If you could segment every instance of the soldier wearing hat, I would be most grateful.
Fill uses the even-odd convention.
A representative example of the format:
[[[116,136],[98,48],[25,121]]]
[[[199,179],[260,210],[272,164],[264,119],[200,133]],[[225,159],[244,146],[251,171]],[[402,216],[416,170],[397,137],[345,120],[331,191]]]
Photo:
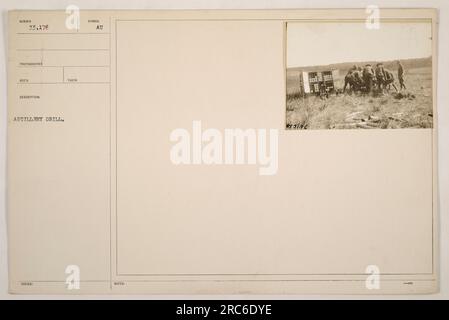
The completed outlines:
[[[397,63],[398,67],[398,78],[400,85],[400,90],[404,89],[406,90],[404,75],[404,69],[400,61],[398,59]]]
[[[375,71],[376,81],[377,79],[378,88],[383,90],[384,89],[385,75],[384,67],[382,63],[377,63]]]
[[[393,73],[389,70],[388,69],[384,69],[385,77],[384,84],[384,88],[390,89],[390,85],[393,86],[397,93],[399,91],[394,83],[394,77]]]
[[[366,92],[369,93],[371,92],[375,75],[373,70],[371,64],[366,64],[364,68],[363,69],[363,79],[365,86]]]

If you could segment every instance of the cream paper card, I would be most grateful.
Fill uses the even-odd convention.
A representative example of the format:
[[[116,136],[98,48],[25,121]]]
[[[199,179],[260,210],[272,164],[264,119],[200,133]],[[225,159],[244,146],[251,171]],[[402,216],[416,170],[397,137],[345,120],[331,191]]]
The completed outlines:
[[[324,293],[432,293],[438,290],[436,131],[437,15],[434,9],[331,10],[222,11],[79,11],[11,11],[9,15],[8,212],[10,292],[15,293],[212,293],[263,294]]]

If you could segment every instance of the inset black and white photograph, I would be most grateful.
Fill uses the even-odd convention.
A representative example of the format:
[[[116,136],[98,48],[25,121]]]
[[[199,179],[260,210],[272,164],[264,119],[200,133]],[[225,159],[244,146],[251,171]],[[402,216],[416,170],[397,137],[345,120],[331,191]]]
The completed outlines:
[[[408,128],[433,128],[432,75],[432,26],[430,21],[385,22],[381,21],[378,29],[368,28],[364,22],[287,22],[286,53],[286,129],[385,129]]]

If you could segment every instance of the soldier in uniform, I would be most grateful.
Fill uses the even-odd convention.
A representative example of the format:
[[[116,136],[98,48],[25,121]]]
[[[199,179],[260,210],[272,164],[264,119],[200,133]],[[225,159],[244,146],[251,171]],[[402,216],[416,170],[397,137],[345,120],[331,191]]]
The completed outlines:
[[[398,91],[398,90],[394,83],[394,76],[392,72],[386,69],[384,69],[385,78],[384,83],[384,88],[390,89],[390,85],[393,86],[397,93]]]
[[[365,85],[365,89],[367,93],[370,93],[372,89],[374,77],[375,75],[371,65],[369,64],[367,64],[363,69],[363,81]]]
[[[404,70],[402,65],[400,61],[399,60],[397,61],[398,67],[398,78],[400,85],[400,90],[405,89],[406,91],[406,87],[404,81]]]
[[[343,92],[345,92],[347,85],[352,91],[356,91],[359,90],[362,83],[362,79],[360,73],[360,68],[355,65],[349,69],[345,77],[345,82],[343,90]]]
[[[355,91],[360,90],[363,83],[361,71],[361,70],[360,66],[358,69],[353,72],[354,78],[354,89]]]
[[[384,68],[382,63],[379,63],[376,65],[375,74],[377,82],[378,89],[382,90],[383,92],[384,87],[385,77],[385,73]]]
[[[346,87],[349,87],[350,90],[353,89],[353,73],[357,68],[355,65],[349,69],[345,77],[345,84],[344,82],[343,92],[347,91],[346,90]]]

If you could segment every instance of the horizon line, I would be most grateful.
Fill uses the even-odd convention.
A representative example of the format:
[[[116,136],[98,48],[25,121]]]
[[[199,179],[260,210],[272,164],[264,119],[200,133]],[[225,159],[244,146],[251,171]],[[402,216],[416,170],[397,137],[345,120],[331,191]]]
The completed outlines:
[[[288,67],[287,65],[286,69],[301,68],[321,67],[339,64],[351,64],[351,63],[355,64],[367,62],[379,62],[377,61],[384,62],[389,62],[409,60],[426,59],[431,58],[434,56],[432,55],[428,55],[430,56],[411,58],[394,59],[390,60],[368,60],[350,61],[338,62],[316,65],[298,66]]]

